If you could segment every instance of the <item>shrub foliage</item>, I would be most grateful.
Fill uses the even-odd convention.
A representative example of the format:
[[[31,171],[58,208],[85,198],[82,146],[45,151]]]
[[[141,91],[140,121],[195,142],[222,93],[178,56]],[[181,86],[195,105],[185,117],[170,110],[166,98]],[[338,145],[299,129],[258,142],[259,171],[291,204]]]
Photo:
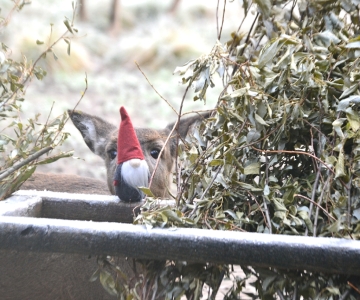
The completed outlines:
[[[194,100],[205,100],[207,89],[216,83],[216,77],[220,77],[224,88],[220,94],[214,115],[201,125],[202,137],[195,136],[184,151],[180,149],[177,165],[178,191],[176,208],[158,208],[150,198],[135,221],[149,226],[174,227],[192,227],[210,229],[247,231],[268,234],[279,234],[360,239],[360,142],[359,91],[360,67],[359,2],[354,0],[288,1],[256,0],[251,4],[244,0],[243,5],[245,16],[255,11],[253,23],[249,32],[241,33],[240,29],[232,34],[231,39],[225,44],[217,42],[210,53],[177,68],[183,83],[195,89]],[[357,299],[360,290],[352,289],[359,281],[351,276],[324,274],[304,270],[290,271],[242,266],[246,278],[234,278],[228,265],[191,265],[181,262],[169,261],[161,265],[145,263],[150,275],[138,279],[145,288],[150,283],[166,299],[179,299],[184,294],[190,299],[199,299],[204,286],[212,287],[207,298],[214,299],[223,276],[230,276],[233,280],[233,286],[224,299],[236,299],[251,275],[255,292],[249,292],[248,297],[266,299],[346,299]],[[132,289],[117,282],[118,292],[123,296]],[[153,287],[152,293],[134,296],[144,299],[155,294]]]
[[[74,27],[74,21],[76,6],[73,2],[73,12],[72,21],[66,18],[64,22],[66,29],[64,33],[56,39],[52,35],[52,28],[47,43],[37,40],[36,44],[44,48],[38,58],[33,61],[29,59],[24,55],[22,60],[18,61],[11,58],[12,51],[5,44],[1,42],[0,57],[0,156],[0,200],[4,199],[20,188],[21,184],[30,177],[35,170],[37,165],[50,163],[61,158],[72,156],[72,152],[51,153],[55,148],[62,144],[69,134],[62,131],[68,118],[66,112],[55,118],[51,118],[51,108],[45,124],[41,120],[40,115],[30,116],[26,114],[25,118],[22,111],[22,104],[25,100],[26,88],[34,77],[41,81],[46,75],[46,71],[37,66],[39,61],[49,56],[57,60],[54,48],[57,43],[64,41],[68,46],[67,51],[70,56],[71,37],[78,31]],[[10,23],[13,10],[21,10],[27,2],[17,1],[8,16],[0,20],[0,30],[6,30]],[[45,99],[31,99],[32,105],[38,105]]]

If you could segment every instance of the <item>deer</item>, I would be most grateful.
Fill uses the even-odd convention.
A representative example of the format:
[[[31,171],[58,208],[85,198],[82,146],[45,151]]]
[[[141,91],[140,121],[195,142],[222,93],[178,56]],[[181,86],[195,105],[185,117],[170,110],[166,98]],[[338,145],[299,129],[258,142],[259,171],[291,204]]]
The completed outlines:
[[[99,117],[95,116],[79,111],[73,111],[69,110],[68,113],[71,120],[82,136],[86,144],[91,151],[102,158],[105,164],[107,176],[106,180],[107,188],[103,181],[87,178],[84,181],[81,177],[74,175],[65,175],[36,173],[27,181],[23,184],[21,188],[27,190],[46,190],[56,192],[69,192],[73,190],[77,193],[104,194],[110,194],[115,195],[115,189],[113,184],[113,180],[116,167],[118,126],[114,125]],[[163,129],[159,130],[147,128],[135,128],[135,130],[151,174],[153,173],[158,158],[161,150],[164,147],[159,163],[155,171],[154,178],[151,185],[151,190],[154,196],[158,198],[165,198],[169,197],[169,183],[176,154],[177,140],[175,133],[166,145],[165,143],[176,122],[172,122]],[[210,113],[203,113],[190,117],[180,119],[177,131],[181,140],[183,140],[198,122],[208,117]],[[74,190],[73,182],[76,182],[77,186]]]
[[[1,299],[94,299],[114,299],[114,297],[108,294],[99,282],[88,282],[97,267],[95,257],[77,254],[27,252],[4,250],[0,250],[0,289]],[[118,126],[110,123],[102,118],[79,111],[68,110],[68,114],[72,122],[80,132],[88,148],[96,155],[100,156],[104,161],[107,172],[106,181],[97,180],[73,175],[64,175],[36,173],[22,185],[21,189],[34,189],[40,191],[45,190],[57,192],[104,194],[115,194],[113,179],[116,166],[118,130]],[[180,119],[176,130],[168,140],[168,137],[176,123],[174,122],[159,130],[144,128],[134,128],[150,172],[156,171],[150,189],[155,196],[163,199],[169,197],[168,188],[176,155],[177,143],[176,135],[183,139],[193,130],[198,122],[208,117],[209,113],[205,113]],[[129,276],[133,276],[133,261],[122,257],[117,257],[117,265],[121,266],[123,272]],[[155,170],[157,160],[159,160],[157,169]]]

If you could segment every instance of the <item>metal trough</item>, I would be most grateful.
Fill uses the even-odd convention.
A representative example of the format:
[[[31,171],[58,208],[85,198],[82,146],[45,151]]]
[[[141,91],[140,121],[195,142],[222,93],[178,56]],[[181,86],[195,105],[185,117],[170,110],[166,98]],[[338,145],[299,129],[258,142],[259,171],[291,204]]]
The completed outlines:
[[[360,275],[360,242],[354,240],[277,235],[194,229],[148,229],[144,226],[125,224],[132,221],[133,210],[137,205],[124,203],[112,196],[81,195],[46,192],[33,194],[28,191],[22,191],[7,200],[0,203],[0,278],[8,272],[9,264],[3,264],[4,260],[16,263],[17,255],[26,253],[39,256],[57,253],[70,257],[102,254],[147,259],[165,259],[236,264],[293,269],[305,269],[315,271]],[[0,293],[11,292],[8,286],[3,287],[0,279]],[[91,265],[94,272],[97,267],[92,259]],[[26,266],[32,268],[37,268],[40,266]],[[100,286],[99,282],[91,285]]]

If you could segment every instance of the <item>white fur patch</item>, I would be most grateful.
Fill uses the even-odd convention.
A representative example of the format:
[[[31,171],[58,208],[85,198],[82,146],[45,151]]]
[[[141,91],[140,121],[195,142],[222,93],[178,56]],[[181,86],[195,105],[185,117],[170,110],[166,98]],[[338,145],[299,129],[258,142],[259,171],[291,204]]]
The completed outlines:
[[[96,130],[93,122],[91,121],[85,120],[80,123],[86,127],[89,134],[87,137],[91,140],[94,141],[96,140]]]
[[[122,166],[121,173],[122,176],[125,182],[129,185],[135,187],[148,187],[149,181],[149,170],[148,165],[145,160],[135,159],[131,159],[131,160],[124,162]]]

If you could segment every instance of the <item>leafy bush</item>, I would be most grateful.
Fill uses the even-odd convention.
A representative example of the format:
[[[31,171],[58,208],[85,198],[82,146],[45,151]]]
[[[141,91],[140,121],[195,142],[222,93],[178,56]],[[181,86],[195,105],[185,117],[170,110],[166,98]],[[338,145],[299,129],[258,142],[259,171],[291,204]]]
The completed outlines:
[[[224,88],[219,98],[215,113],[202,126],[202,137],[195,136],[185,151],[180,149],[176,177],[182,180],[178,183],[177,208],[158,208],[150,198],[135,221],[149,226],[176,227],[192,227],[208,229],[249,231],[258,233],[332,237],[352,239],[360,239],[360,142],[359,93],[360,63],[359,10],[358,1],[323,0],[283,1],[257,0],[251,4],[244,0],[244,16],[256,9],[255,19],[248,33],[235,32],[226,44],[217,43],[211,52],[176,69],[184,83],[195,88],[195,100],[205,100],[208,87],[215,84],[217,75],[221,77]],[[290,271],[242,266],[246,278],[233,278],[233,286],[224,299],[238,299],[245,282],[252,276],[257,292],[248,294],[251,298],[272,299],[277,297],[283,299],[356,299],[360,295],[352,288],[357,280],[349,276],[324,274],[304,270]],[[198,299],[205,284],[212,288],[209,298],[214,299],[223,276],[230,273],[229,266],[201,265],[190,266],[181,262],[164,262],[157,270],[153,264],[144,264],[150,274],[140,279],[142,286],[158,287],[159,295],[165,295],[167,299],[179,299],[184,294],[190,299]],[[173,275],[171,282],[162,280],[164,274]],[[124,295],[124,290],[118,293]]]
[[[69,134],[62,131],[68,117],[65,111],[63,115],[50,120],[51,108],[45,124],[41,123],[39,114],[32,117],[27,115],[25,121],[22,115],[22,104],[25,100],[25,95],[27,86],[35,76],[38,80],[42,80],[46,73],[43,69],[37,66],[38,62],[50,55],[56,60],[58,59],[54,51],[55,45],[64,40],[68,45],[68,54],[70,54],[71,37],[78,31],[74,27],[74,19],[76,8],[73,3],[73,15],[72,20],[65,19],[64,23],[67,29],[61,36],[55,39],[50,35],[49,39],[45,48],[37,59],[33,62],[24,56],[22,61],[16,61],[11,58],[11,51],[5,44],[1,43],[0,58],[0,118],[1,123],[0,140],[0,150],[1,154],[0,165],[0,200],[7,198],[10,194],[17,190],[25,180],[29,178],[39,164],[48,164],[61,158],[71,156],[72,152],[66,153],[60,152],[47,157],[39,159],[42,155],[50,153],[55,148],[63,143]],[[19,0],[14,6],[8,17],[2,19],[0,23],[0,29],[5,31],[11,20],[11,15],[14,10],[21,10],[26,3],[19,4]],[[39,45],[43,45],[45,43],[39,40],[35,42]]]

